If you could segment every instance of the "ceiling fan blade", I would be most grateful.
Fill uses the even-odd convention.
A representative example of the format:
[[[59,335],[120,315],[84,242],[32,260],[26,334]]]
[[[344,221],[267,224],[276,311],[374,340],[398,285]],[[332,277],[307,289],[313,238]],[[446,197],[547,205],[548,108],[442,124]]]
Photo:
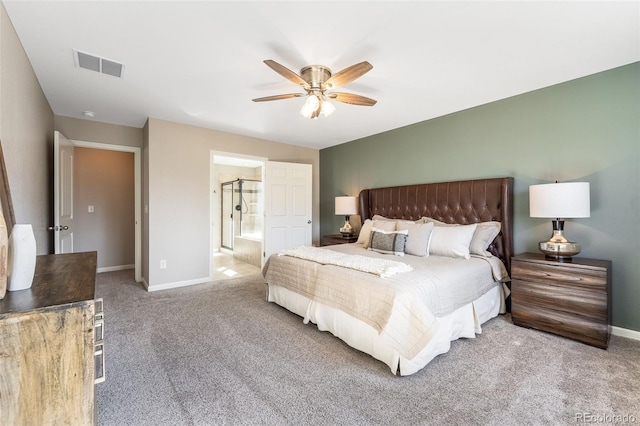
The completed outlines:
[[[328,88],[335,88],[347,84],[356,79],[360,77],[372,69],[374,67],[366,61],[356,64],[344,69],[333,75],[325,83]]]
[[[275,71],[281,75],[295,84],[305,87],[308,86],[307,84],[299,75],[280,64],[272,60],[264,60],[263,62]]]
[[[270,101],[277,100],[288,99],[296,97],[306,96],[306,94],[298,93],[294,93],[296,94],[286,94],[276,95],[252,99],[252,101],[257,102]]]
[[[329,93],[325,96],[336,101],[355,105],[368,106],[374,106],[377,102],[376,100],[359,95],[347,93]]]

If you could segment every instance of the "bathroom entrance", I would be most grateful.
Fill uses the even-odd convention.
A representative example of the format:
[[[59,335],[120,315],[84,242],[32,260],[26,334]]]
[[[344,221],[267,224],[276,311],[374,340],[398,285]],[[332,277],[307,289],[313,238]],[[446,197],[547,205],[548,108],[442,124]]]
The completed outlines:
[[[264,210],[263,203],[263,188],[262,181],[249,179],[237,179],[221,184],[221,247],[233,251],[234,258],[257,266],[261,264]]]

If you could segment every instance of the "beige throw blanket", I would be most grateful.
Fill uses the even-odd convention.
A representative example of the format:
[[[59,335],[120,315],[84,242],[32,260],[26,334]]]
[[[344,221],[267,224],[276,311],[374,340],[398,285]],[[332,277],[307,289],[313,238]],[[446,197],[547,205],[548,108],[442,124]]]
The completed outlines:
[[[291,256],[271,256],[266,265],[263,272],[268,284],[284,287],[309,299],[341,310],[373,327],[405,357],[411,359],[422,350],[432,338],[437,328],[437,320],[413,292],[396,282],[388,281],[396,278],[381,279],[372,273],[366,273],[329,264],[323,264],[313,261],[308,261]]]
[[[284,251],[279,254],[309,260],[326,265],[333,265],[370,273],[377,275],[382,278],[388,277],[396,274],[413,270],[411,266],[401,262],[385,259],[374,258],[357,255],[351,255],[330,250],[314,247],[305,247],[305,246]]]

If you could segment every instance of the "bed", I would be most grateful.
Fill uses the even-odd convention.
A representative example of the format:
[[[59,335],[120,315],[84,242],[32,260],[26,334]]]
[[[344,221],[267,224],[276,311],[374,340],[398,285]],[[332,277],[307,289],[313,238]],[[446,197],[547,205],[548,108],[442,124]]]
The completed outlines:
[[[386,364],[394,374],[410,375],[419,371],[438,355],[448,351],[452,341],[461,338],[473,338],[482,331],[482,324],[505,311],[512,252],[513,177],[495,178],[410,185],[362,190],[359,195],[359,209],[363,224],[357,243],[337,245],[319,248],[302,247],[271,255],[263,269],[267,290],[267,299],[302,317],[304,323],[313,322],[321,331],[328,331],[351,346]]]

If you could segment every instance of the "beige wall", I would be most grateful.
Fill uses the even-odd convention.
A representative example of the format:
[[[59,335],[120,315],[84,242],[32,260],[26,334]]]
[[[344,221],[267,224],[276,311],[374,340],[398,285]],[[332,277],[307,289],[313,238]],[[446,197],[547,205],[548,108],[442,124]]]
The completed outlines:
[[[143,193],[148,193],[148,214],[142,214],[148,222],[148,230],[143,235],[143,244],[148,250],[148,270],[144,278],[150,287],[178,285],[206,281],[210,274],[209,268],[212,245],[210,230],[211,209],[210,204],[210,153],[214,151],[261,157],[276,161],[311,164],[313,169],[313,239],[319,240],[319,209],[317,203],[319,191],[319,150],[300,147],[149,118],[148,123],[148,146],[143,147],[144,169],[148,169],[148,177],[144,183]],[[160,260],[167,260],[167,269],[159,269]]]
[[[33,226],[38,254],[46,254],[51,252],[51,236],[47,228],[52,225],[50,208],[52,193],[53,113],[36,78],[32,68],[5,10],[4,5],[0,4],[0,140],[3,148],[16,219],[17,223],[27,223]]]
[[[81,141],[137,147],[142,147],[143,143],[143,129],[133,127],[104,123],[96,121],[56,115],[54,118],[54,124],[55,130],[59,131],[69,139]]]
[[[134,169],[134,153],[76,147],[74,161],[74,252],[98,251],[98,268],[108,268],[134,265],[135,260]],[[90,205],[94,207],[94,212],[87,211]]]

